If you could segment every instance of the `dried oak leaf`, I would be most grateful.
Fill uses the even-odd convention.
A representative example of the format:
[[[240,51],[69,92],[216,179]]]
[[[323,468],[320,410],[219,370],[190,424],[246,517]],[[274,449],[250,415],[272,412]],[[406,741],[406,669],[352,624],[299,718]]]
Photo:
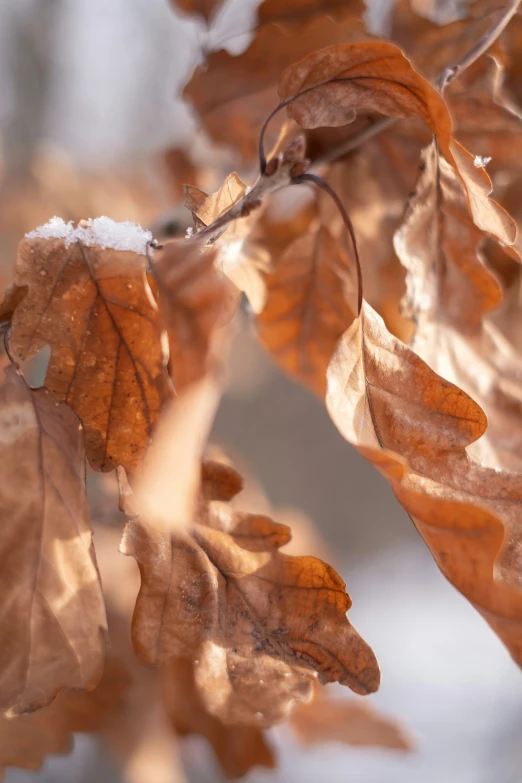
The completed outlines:
[[[483,436],[468,451],[484,464],[515,470],[522,468],[522,425],[520,418],[522,360],[490,322],[483,317],[500,303],[501,291],[498,281],[484,265],[480,252],[483,234],[473,223],[461,184],[453,170],[438,153],[436,144],[432,143],[422,154],[421,171],[416,190],[407,207],[403,223],[395,238],[396,252],[407,270],[407,284],[406,306],[408,314],[417,323],[411,346],[436,372],[466,391],[481,405],[488,417],[488,428]]]
[[[338,127],[351,122],[358,111],[376,111],[388,116],[404,118],[420,117],[427,124],[436,136],[443,152],[448,152],[451,135],[451,119],[443,98],[425,79],[416,72],[397,46],[383,42],[364,42],[355,44],[339,44],[315,51],[285,70],[278,83],[278,92],[282,103],[286,105],[288,115],[305,128],[316,128],[326,126]]]
[[[228,726],[207,710],[197,689],[194,676],[194,662],[187,658],[178,658],[159,671],[162,694],[167,714],[177,734],[181,737],[196,734],[203,736],[208,740],[224,773],[230,778],[244,777],[253,767],[261,766],[273,769],[275,765],[275,759],[262,731],[257,726],[241,725]]]
[[[354,3],[348,2],[343,10],[338,10],[339,4],[319,2],[306,4],[306,14],[301,18],[298,9],[282,22],[279,15],[285,13],[285,3],[277,1],[276,16],[271,22],[271,14],[275,11],[273,2],[267,9],[266,23],[262,24],[250,46],[240,56],[234,56],[223,50],[211,54],[203,67],[195,72],[182,94],[193,106],[204,127],[214,141],[231,145],[246,159],[257,159],[259,131],[265,119],[277,104],[277,82],[283,70],[318,47],[366,38],[363,23],[354,18]],[[336,6],[335,19],[326,16]],[[265,20],[263,5],[260,9],[261,20]],[[296,31],[296,19],[303,20]]]
[[[0,450],[3,474],[0,491],[3,524],[0,554],[2,565],[0,580],[0,634],[3,639],[0,652],[0,704],[12,714],[30,712],[50,703],[60,689],[92,689],[102,675],[106,629],[105,609],[94,555],[85,488],[85,460],[81,428],[78,418],[68,406],[58,402],[44,389],[34,391],[28,388],[18,370],[11,366],[6,369],[4,383],[0,389]]]
[[[522,497],[522,476],[480,466],[467,455],[466,447],[484,434],[487,420],[482,410],[465,392],[437,375],[412,351],[388,333],[381,319],[365,302],[361,313],[341,339],[328,371],[327,407],[334,422],[345,438],[354,445],[387,476],[398,499],[411,516],[444,575],[471,602],[498,634],[518,663],[522,663],[522,597],[519,587],[522,564],[520,556],[519,508]]]
[[[106,661],[102,679],[93,691],[77,693],[62,691],[52,704],[28,715],[20,715],[10,718],[0,716],[0,780],[3,779],[3,773],[7,767],[16,767],[31,770],[39,770],[47,755],[67,753],[71,750],[73,732],[98,732],[104,729],[108,722],[112,713],[120,703],[128,683],[127,671],[119,660],[109,657]]]
[[[254,311],[258,312],[263,306],[266,296],[265,286],[261,273],[265,263],[265,255],[249,243],[249,234],[252,227],[252,219],[247,217],[232,222],[212,245],[217,251],[216,265],[234,284],[236,288],[247,296]],[[236,173],[231,173],[226,178],[216,193],[208,194],[192,186],[185,186],[185,206],[192,212],[196,228],[210,225],[245,195],[246,186]],[[230,307],[234,297],[230,296]]]
[[[146,663],[163,664],[181,656],[196,659],[195,680],[206,709],[225,722],[269,726],[285,718],[292,702],[310,697],[311,683],[317,675],[321,682],[340,681],[359,693],[369,693],[379,686],[379,671],[373,653],[348,622],[345,614],[351,603],[342,580],[332,568],[314,557],[293,557],[277,552],[289,539],[290,530],[267,517],[237,512],[229,504],[216,501],[204,503],[189,535],[160,536],[139,519],[128,522],[120,550],[136,558],[140,568],[142,583],[133,619],[133,638],[136,652]]]
[[[169,345],[169,364],[177,393],[200,379],[207,373],[212,353],[212,339],[217,328],[230,319],[235,301],[232,287],[225,276],[215,266],[216,251],[212,250],[203,251],[199,245],[182,240],[166,243],[152,263],[154,273],[158,287],[161,314],[167,330]]]
[[[326,689],[315,688],[313,700],[306,704],[297,704],[291,715],[290,724],[301,743],[308,746],[316,743],[337,742],[353,746],[373,746],[405,751],[413,750],[412,741],[401,725],[390,717],[380,713],[365,701],[350,699],[331,698]]]
[[[145,250],[147,234],[136,227],[113,223],[106,218],[101,218],[75,230],[55,219],[21,242],[15,268],[15,289],[24,289],[27,293],[17,307],[12,318],[10,349],[15,358],[22,361],[29,359],[47,344],[52,350],[44,386],[58,399],[68,403],[79,416],[84,426],[87,457],[95,469],[110,470],[120,464],[130,471],[138,465],[147,446],[161,404],[169,395],[161,341],[161,325],[158,311],[147,280]]]
[[[338,340],[353,320],[354,314],[351,304],[354,289],[350,261],[339,243],[323,224],[315,229],[293,241],[282,254],[273,258],[271,271],[263,275],[268,290],[265,307],[258,317],[259,334],[262,341],[283,369],[295,376],[322,397],[326,391],[326,369]]]
[[[490,51],[487,56],[482,57],[449,84],[445,91],[446,100],[450,108],[454,122],[456,138],[468,149],[472,150],[486,160],[489,171],[494,173],[507,167],[512,172],[520,170],[522,149],[522,118],[520,109],[505,91],[504,84],[505,71],[500,54]]]

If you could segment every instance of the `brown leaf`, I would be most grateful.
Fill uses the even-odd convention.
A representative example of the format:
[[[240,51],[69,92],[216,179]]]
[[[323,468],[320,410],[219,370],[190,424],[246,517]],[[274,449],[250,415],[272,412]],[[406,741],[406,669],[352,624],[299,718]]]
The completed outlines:
[[[218,190],[212,194],[207,194],[197,188],[189,185],[185,187],[185,206],[200,220],[203,225],[207,226],[211,224],[235,203],[245,194],[246,185],[237,174],[234,172],[228,175]]]
[[[339,9],[339,3],[309,2],[304,7],[299,3],[285,3],[277,1],[277,5],[270,3],[265,17],[262,5],[259,16],[263,22],[249,48],[237,57],[223,50],[211,54],[207,59],[204,67],[196,71],[185,88],[183,95],[193,106],[206,130],[214,141],[231,145],[245,158],[257,158],[259,131],[265,119],[278,103],[276,86],[282,70],[319,47],[335,43],[364,39],[366,35],[362,23],[353,17],[359,6],[351,2],[335,13],[336,19],[325,16],[334,8]],[[300,27],[296,31],[296,21]],[[285,15],[284,21],[279,17]]]
[[[153,270],[158,285],[161,313],[166,326],[169,341],[170,369],[177,393],[200,379],[208,372],[211,355],[212,340],[216,329],[230,319],[235,301],[233,290],[227,279],[215,266],[216,251],[204,251],[196,244],[181,240],[167,243],[153,263]]]
[[[410,514],[443,573],[469,600],[495,630],[518,662],[522,661],[521,627],[522,619],[522,597],[518,591],[520,570],[518,518],[522,487],[520,476],[479,466],[466,454],[466,447],[485,432],[486,418],[482,410],[460,389],[436,375],[418,356],[388,333],[378,315],[365,303],[361,313],[343,337],[329,367],[327,405],[331,416],[344,437],[352,443],[387,476],[399,500]]]
[[[451,132],[451,119],[444,100],[430,84],[414,70],[409,62],[395,45],[385,43],[364,42],[356,44],[340,44],[313,52],[299,62],[286,69],[279,81],[278,90],[281,101],[287,104],[287,113],[303,127],[308,128],[345,125],[353,120],[355,111],[376,111],[388,116],[404,118],[420,117],[428,125],[437,137],[441,149],[446,152],[449,147]]]
[[[332,699],[325,689],[315,689],[313,701],[306,704],[297,704],[291,716],[290,724],[302,744],[308,746],[318,743],[337,742],[353,746],[373,746],[405,751],[412,750],[412,741],[398,722],[387,716],[380,713],[365,701],[350,699]]]
[[[0,780],[6,767],[17,767],[30,770],[38,770],[48,754],[67,753],[72,745],[72,734],[78,732],[99,732],[105,728],[112,714],[120,703],[128,683],[128,676],[123,664],[110,656],[106,661],[102,679],[94,691],[78,693],[62,691],[52,704],[28,715],[20,715],[12,718],[0,717]]]
[[[421,172],[414,195],[410,199],[402,225],[394,240],[396,252],[408,271],[406,305],[408,313],[416,322],[435,321],[451,324],[470,334],[474,331],[484,315],[498,305],[501,299],[501,289],[496,279],[486,268],[478,251],[484,235],[473,223],[461,184],[450,165],[440,156],[436,142],[432,142],[421,154]]]
[[[131,470],[137,466],[147,445],[161,403],[168,396],[167,379],[160,339],[161,329],[158,311],[146,280],[145,244],[148,235],[138,229],[101,218],[84,228],[72,229],[56,219],[21,242],[15,268],[15,286],[27,288],[27,293],[14,312],[10,342],[11,350],[16,359],[23,361],[33,357],[45,345],[52,347],[45,385],[57,399],[68,403],[79,416],[84,426],[87,455],[94,469],[111,470],[119,464]]]
[[[397,253],[407,270],[407,307],[416,324],[412,347],[435,371],[467,392],[481,405],[488,417],[488,430],[468,451],[484,464],[512,469],[521,469],[522,430],[519,411],[521,395],[518,388],[522,378],[522,361],[490,323],[484,322],[484,316],[500,303],[501,289],[496,279],[485,267],[479,251],[484,236],[473,223],[462,187],[452,169],[439,155],[434,142],[422,154],[422,169],[415,193],[407,208],[403,224],[394,239]]]
[[[299,28],[310,19],[316,16],[327,15],[341,20],[349,13],[355,19],[362,16],[365,11],[365,4],[360,0],[325,0],[264,0],[259,7],[258,12],[259,25],[276,22],[292,24]]]
[[[75,414],[65,405],[56,401],[47,390],[30,391],[16,367],[10,366],[5,373],[5,381],[0,390],[1,439],[0,446],[3,474],[0,491],[0,504],[3,514],[0,590],[1,601],[0,704],[12,713],[30,712],[51,702],[61,688],[89,689],[95,686],[102,674],[106,628],[105,610],[93,549],[85,489],[85,463],[81,427]]]
[[[160,670],[160,677],[167,713],[177,734],[181,737],[196,734],[203,736],[209,741],[224,773],[231,778],[242,777],[251,769],[257,766],[275,768],[275,762],[272,752],[261,730],[255,726],[243,725],[228,726],[209,712],[205,707],[195,683],[193,662],[186,658],[179,658]]]
[[[515,221],[499,204],[489,197],[493,188],[490,178],[484,168],[475,165],[475,156],[454,140],[450,143],[450,155],[467,193],[474,222],[482,230],[489,233],[506,245],[513,245],[517,238],[517,229]]]
[[[232,282],[236,288],[245,293],[249,300],[254,311],[258,312],[262,309],[266,295],[266,289],[261,273],[265,263],[265,253],[249,242],[249,234],[252,227],[252,218],[244,218],[230,223],[212,246],[218,251],[216,263],[219,268]],[[185,187],[185,205],[191,210],[197,228],[210,225],[245,195],[247,185],[233,172],[224,181],[216,193],[209,195],[198,189],[191,186]]]
[[[319,227],[292,242],[282,255],[274,257],[272,271],[264,276],[268,292],[265,307],[258,317],[260,338],[282,368],[299,379],[320,395],[324,395],[326,388],[326,369],[338,340],[355,317],[350,302],[353,297],[353,285],[350,263],[340,244],[323,224]]]
[[[166,663],[176,657],[192,657],[198,660],[194,677],[207,709],[226,723],[240,722],[266,727],[284,718],[293,700],[306,700],[310,695],[311,682],[316,675],[321,682],[338,681],[363,694],[377,689],[380,675],[373,654],[344,617],[351,603],[340,577],[331,567],[313,557],[293,557],[279,553],[278,548],[289,540],[289,530],[266,517],[236,512],[227,504],[215,502],[203,507],[190,535],[158,536],[144,523],[134,519],[127,524],[120,551],[137,558],[143,580],[133,619],[133,640],[138,655],[148,663]]]

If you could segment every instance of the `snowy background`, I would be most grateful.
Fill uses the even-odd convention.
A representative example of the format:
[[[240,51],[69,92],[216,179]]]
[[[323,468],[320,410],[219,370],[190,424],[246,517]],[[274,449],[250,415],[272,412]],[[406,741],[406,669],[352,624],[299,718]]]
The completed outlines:
[[[424,545],[384,481],[341,439],[318,400],[277,373],[245,329],[239,336],[230,386],[215,423],[215,437],[245,457],[275,505],[300,508],[315,522],[333,552],[354,604],[349,617],[377,654],[383,674],[382,690],[371,698],[376,706],[401,719],[416,739],[417,751],[411,754],[349,748],[333,745],[304,750],[283,727],[272,732],[281,765],[276,772],[251,772],[249,783],[383,783],[517,783],[522,780],[522,678],[504,649],[477,614],[442,578]],[[109,165],[132,167],[139,161],[193,136],[190,112],[174,95],[205,47],[224,40],[238,51],[248,38],[253,3],[239,0],[210,34],[193,21],[175,17],[165,0],[0,0],[0,124],[5,172],[23,167],[41,144],[61,149],[81,169],[93,171]],[[7,783],[84,783],[119,780],[92,737],[79,737],[71,757],[49,759],[41,773],[8,772]],[[192,783],[217,783],[221,778],[203,741],[193,738],[183,743],[182,756]],[[231,23],[239,34],[230,37]]]

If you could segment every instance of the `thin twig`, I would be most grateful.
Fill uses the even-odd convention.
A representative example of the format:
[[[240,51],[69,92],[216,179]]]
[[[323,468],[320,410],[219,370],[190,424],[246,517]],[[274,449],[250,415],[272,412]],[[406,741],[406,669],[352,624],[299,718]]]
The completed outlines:
[[[358,292],[357,315],[361,312],[363,300],[363,284],[362,269],[354,230],[353,225],[345,208],[335,190],[323,179],[311,173],[305,173],[293,179],[291,184],[304,184],[309,183],[315,185],[323,190],[331,197],[340,213],[344,224],[351,238],[356,265]]]
[[[334,162],[342,157],[349,152],[357,148],[369,140],[397,122],[397,118],[391,117],[383,117],[356,135],[346,140],[333,149],[325,153],[321,158],[316,160],[313,165],[316,166]]]
[[[439,91],[442,92],[446,86],[460,76],[481,56],[489,49],[502,33],[510,21],[517,12],[522,0],[511,0],[504,12],[479,41],[456,63],[445,68],[436,81],[439,83]],[[351,138],[346,140],[314,162],[314,167],[334,162],[391,126],[398,122],[397,118],[385,117]]]
[[[521,0],[511,0],[506,7],[503,13],[497,21],[467,53],[455,65],[446,68],[440,80],[439,90],[442,92],[444,88],[473,64],[478,58],[484,54],[499,37],[518,10]]]

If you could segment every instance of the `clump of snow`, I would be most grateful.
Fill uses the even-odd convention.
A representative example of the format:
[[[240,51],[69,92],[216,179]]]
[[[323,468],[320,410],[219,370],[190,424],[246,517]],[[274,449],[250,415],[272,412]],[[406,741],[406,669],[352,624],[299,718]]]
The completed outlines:
[[[476,155],[474,159],[474,166],[478,168],[485,168],[487,165],[492,159],[489,155],[489,157],[485,157],[477,155]]]
[[[62,218],[54,217],[46,224],[26,234],[26,238],[53,239],[63,239],[67,248],[76,241],[88,246],[95,246],[122,251],[129,251],[145,255],[148,242],[152,242],[152,234],[138,225],[129,221],[117,222],[107,217],[104,216],[83,221],[75,228],[72,221],[65,223]]]

